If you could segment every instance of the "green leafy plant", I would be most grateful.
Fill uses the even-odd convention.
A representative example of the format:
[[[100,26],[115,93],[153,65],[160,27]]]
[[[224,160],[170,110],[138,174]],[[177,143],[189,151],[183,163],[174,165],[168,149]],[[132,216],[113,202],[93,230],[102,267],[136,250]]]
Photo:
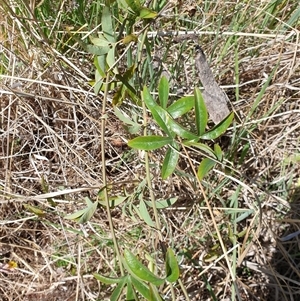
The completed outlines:
[[[127,200],[123,203],[122,210],[124,216],[128,216],[135,222],[141,220],[151,227],[155,227],[155,223],[151,215],[151,208],[154,209],[152,202],[146,200],[144,196],[144,191],[146,188],[146,184],[147,182],[146,179],[139,183],[139,184],[131,194],[127,194],[125,191],[125,195],[123,198],[122,196],[110,197],[110,202],[116,205],[121,204],[121,202],[118,203],[118,200]],[[155,199],[155,209],[163,209],[172,206],[179,199],[176,197],[170,197],[172,198],[160,199]],[[98,203],[103,204],[102,200]]]
[[[159,301],[163,300],[159,292],[159,287],[166,283],[174,283],[179,279],[180,273],[177,261],[173,251],[169,248],[166,253],[165,264],[165,277],[163,278],[157,276],[147,267],[143,265],[140,261],[132,252],[127,249],[124,250],[123,259],[123,263],[127,273],[126,275],[118,278],[112,278],[97,274],[93,276],[98,280],[108,285],[117,284],[111,296],[111,301],[118,301],[125,288],[126,294],[126,300],[139,300],[137,293],[144,297],[147,301]]]
[[[198,148],[205,156],[199,165],[197,175],[201,181],[213,167],[224,158],[220,147],[217,143],[211,148],[203,141],[216,139],[227,130],[233,119],[233,113],[229,114],[225,119],[211,129],[208,129],[208,115],[205,103],[199,89],[195,88],[194,95],[182,97],[174,101],[170,96],[170,87],[167,78],[163,76],[158,83],[158,99],[154,98],[151,93],[154,81],[150,80],[150,84],[142,86],[142,82],[149,82],[146,74],[155,75],[150,63],[143,65],[142,54],[143,47],[145,47],[147,55],[146,62],[150,59],[151,47],[147,37],[147,30],[150,20],[156,17],[157,13],[141,5],[140,1],[133,1],[127,0],[118,2],[119,6],[127,12],[127,17],[122,20],[122,28],[126,28],[126,34],[123,38],[114,31],[115,25],[109,7],[105,6],[102,12],[102,33],[95,37],[91,38],[92,45],[88,45],[89,52],[95,55],[94,63],[96,68],[93,85],[96,95],[102,90],[105,98],[109,90],[115,89],[112,102],[116,116],[123,122],[131,135],[139,135],[129,141],[128,145],[132,148],[146,151],[145,160],[146,178],[139,186],[136,193],[113,199],[108,195],[107,184],[97,202],[107,207],[108,217],[110,213],[110,207],[124,203],[123,213],[128,215],[134,220],[142,220],[149,226],[160,230],[160,222],[158,212],[158,208],[165,208],[177,201],[176,197],[168,200],[156,200],[150,190],[150,201],[144,200],[144,187],[151,187],[151,181],[149,161],[147,152],[163,148],[165,154],[161,169],[161,178],[166,179],[175,171],[183,148],[187,147]],[[161,278],[144,266],[127,248],[122,255],[118,252],[121,276],[117,278],[109,278],[96,274],[96,278],[106,284],[116,284],[110,300],[118,300],[126,289],[126,300],[138,300],[137,294],[141,295],[147,300],[162,300],[160,294],[159,287],[166,282],[175,282],[179,276],[178,266],[173,250],[167,249],[165,263],[165,277]],[[143,109],[143,126],[140,118],[133,109],[127,114],[119,107],[125,99],[138,108]],[[89,203],[87,208],[71,216],[82,222],[83,217],[94,210],[95,203]],[[148,128],[149,117],[155,122],[161,135],[151,132]],[[137,34],[133,32],[133,23],[143,24],[142,30]],[[133,59],[132,47],[136,48],[137,57]],[[106,98],[104,99],[102,111],[104,115]],[[102,123],[104,136],[105,119]],[[150,214],[153,209],[154,220]],[[120,47],[126,46],[122,50],[120,55]],[[118,250],[117,241],[114,247]],[[184,124],[183,119],[189,122]],[[113,228],[111,224],[111,230],[113,235]],[[123,272],[123,266],[127,273]],[[144,134],[140,135],[142,129]],[[104,162],[104,154],[102,156]]]
[[[93,203],[87,196],[85,199],[87,206],[87,207],[72,214],[64,216],[67,219],[73,220],[81,224],[85,223],[90,220],[94,213],[95,213],[98,203],[97,201]]]
[[[116,53],[116,49],[119,44],[129,45],[137,42],[137,36],[131,32],[122,39],[118,39],[114,29],[115,27],[114,21],[109,7],[105,6],[102,11],[102,16],[101,20],[102,26],[102,33],[97,36],[90,39],[92,44],[88,44],[85,48],[91,53],[95,55],[94,64],[96,68],[95,75],[95,81],[91,83],[93,84],[95,93],[98,94],[100,90],[105,90],[105,81],[109,73],[113,76],[113,80],[109,84],[111,88],[116,87],[116,91],[113,100],[113,104],[120,104],[128,94],[134,99],[137,100],[136,91],[130,82],[135,73],[136,65],[132,63],[122,75],[117,68]],[[137,0],[133,1],[127,0],[125,1],[118,1],[119,6],[128,13],[128,17],[123,20],[122,28],[126,26],[131,27],[135,20],[147,20],[154,19],[158,13],[140,4],[142,3]]]
[[[170,87],[167,78],[163,76],[158,83],[158,99],[153,98],[149,89],[152,89],[154,81],[150,83],[149,88],[140,82],[147,81],[146,74],[154,75],[150,64],[145,64],[146,68],[142,68],[142,48],[146,46],[146,52],[150,56],[151,48],[147,35],[148,19],[154,19],[157,14],[153,11],[143,7],[139,1],[128,1],[120,3],[120,7],[127,9],[128,15],[123,21],[122,25],[126,30],[126,36],[121,39],[114,31],[114,23],[109,7],[104,7],[102,14],[102,33],[91,39],[93,45],[89,45],[89,51],[95,55],[94,63],[96,68],[94,90],[97,95],[102,90],[106,96],[109,89],[114,89],[114,94],[112,100],[116,116],[125,124],[130,134],[139,136],[130,140],[127,144],[132,148],[146,151],[145,159],[146,179],[139,185],[138,192],[118,200],[114,205],[124,202],[123,213],[128,215],[134,220],[141,219],[149,226],[160,230],[160,224],[158,212],[158,208],[165,208],[176,202],[176,197],[168,200],[156,200],[150,190],[150,201],[145,200],[143,194],[144,186],[151,187],[151,180],[149,162],[147,152],[160,149],[166,149],[164,158],[161,168],[161,175],[163,179],[168,178],[175,170],[183,148],[192,147],[201,150],[205,157],[199,165],[197,174],[199,179],[203,179],[212,168],[224,158],[220,146],[216,143],[212,149],[203,141],[216,139],[226,131],[233,119],[233,113],[211,129],[207,130],[208,120],[208,112],[199,88],[195,88],[194,95],[182,97],[174,102],[170,95]],[[127,300],[138,300],[138,293],[147,300],[162,300],[159,288],[166,282],[174,282],[178,280],[179,270],[176,258],[172,249],[167,249],[165,261],[165,278],[160,278],[154,273],[141,263],[139,259],[125,248],[124,253],[118,255],[121,266],[121,277],[111,278],[101,275],[95,274],[95,278],[109,285],[116,284],[110,300],[118,300],[125,290]],[[127,115],[119,106],[126,100],[143,110],[143,126],[133,109]],[[107,193],[107,189],[103,189],[103,194],[98,201],[103,205],[107,204],[108,216],[110,211],[111,200]],[[149,116],[157,125],[162,135],[154,134],[147,127]],[[143,28],[137,35],[132,32],[134,22],[139,22],[143,19]],[[134,45],[138,55],[133,59],[131,49]],[[119,51],[118,47],[122,45],[126,47],[118,58]],[[153,210],[155,222],[152,218],[149,209]],[[184,117],[189,121],[187,125],[182,122]],[[84,210],[77,213],[81,216],[85,214]],[[103,114],[105,114],[105,98],[103,108]],[[126,56],[126,64],[124,69],[124,56]],[[122,67],[123,73],[119,67],[123,61]],[[122,272],[122,265],[127,273]],[[143,128],[144,135],[139,134]],[[114,247],[118,249],[117,242]],[[89,208],[95,208],[90,204]]]
[[[147,87],[143,88],[143,99],[154,120],[162,131],[166,134],[165,136],[151,135],[137,137],[129,141],[128,145],[133,148],[149,151],[161,148],[166,146],[167,148],[161,171],[162,178],[165,179],[173,173],[177,165],[180,153],[180,145],[191,146],[195,147],[203,151],[208,157],[203,159],[198,168],[198,177],[202,180],[207,173],[214,167],[216,163],[221,162],[223,157],[221,149],[219,145],[215,144],[213,149],[199,141],[204,140],[216,139],[227,130],[234,117],[233,112],[226,118],[210,130],[206,131],[208,119],[207,110],[203,98],[199,89],[195,87],[194,96],[180,98],[168,107],[169,89],[168,81],[163,76],[159,85],[158,101],[154,100]],[[188,128],[181,125],[176,119],[191,111],[193,108],[195,112],[195,120],[191,121],[197,126],[194,132]]]

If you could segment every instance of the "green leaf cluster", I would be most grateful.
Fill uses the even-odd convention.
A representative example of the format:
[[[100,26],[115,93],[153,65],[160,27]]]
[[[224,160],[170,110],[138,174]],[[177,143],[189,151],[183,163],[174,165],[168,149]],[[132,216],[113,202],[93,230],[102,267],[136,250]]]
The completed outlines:
[[[68,219],[73,220],[81,224],[85,223],[90,220],[94,213],[95,213],[98,203],[98,201],[94,202],[93,202],[87,197],[86,196],[85,200],[87,207],[72,214],[66,215],[64,218]]]
[[[126,300],[139,300],[137,293],[144,297],[147,301],[161,301],[163,300],[159,292],[159,287],[166,283],[175,283],[179,278],[180,272],[177,260],[172,249],[168,248],[166,253],[165,262],[165,277],[161,278],[155,274],[138,259],[132,252],[127,249],[124,250],[123,259],[123,263],[125,268],[128,273],[124,276],[119,278],[114,278],[108,277],[98,274],[94,274],[95,278],[103,283],[111,285],[116,283],[117,285],[112,294],[110,300],[115,301],[119,300],[124,292],[126,293]]]
[[[136,66],[133,62],[121,75],[118,69],[118,61],[116,61],[117,44],[122,44],[127,45],[131,43],[137,43],[138,39],[138,36],[132,33],[128,33],[124,38],[117,37],[115,30],[116,25],[109,6],[104,6],[101,17],[102,32],[96,37],[90,38],[91,44],[86,45],[85,47],[88,52],[95,55],[94,60],[94,64],[96,68],[95,75],[95,80],[91,82],[94,88],[95,94],[98,94],[101,90],[104,91],[107,83],[105,82],[108,74],[112,75],[112,79],[109,84],[109,89],[116,89],[113,99],[113,104],[118,105],[128,96],[129,96],[137,101],[137,94],[135,89],[130,82],[135,73]],[[130,27],[136,19],[147,20],[154,19],[158,13],[142,5],[139,0],[119,0],[118,5],[126,11],[129,12],[129,16],[123,20],[123,24],[120,28],[124,28],[126,24]]]
[[[95,81],[93,82],[94,90],[95,94],[98,94],[100,90],[106,88],[104,83],[108,72],[113,71],[111,72],[118,73],[117,69],[115,67],[115,56],[116,44],[117,40],[115,35],[113,19],[109,7],[105,6],[102,12],[101,22],[102,26],[102,33],[97,36],[99,37],[92,37],[91,40],[92,44],[87,45],[86,47],[89,52],[95,55],[94,64],[96,68],[95,75]]]
[[[154,11],[145,6],[142,6],[141,2],[138,0],[126,0],[127,8],[128,9],[130,9],[131,13],[136,17],[138,17],[142,19],[152,19],[156,17],[157,16],[157,12]],[[126,8],[126,5],[125,6]]]
[[[167,147],[167,149],[161,170],[161,175],[164,180],[173,173],[177,165],[180,153],[180,149],[181,143],[186,146],[193,146],[203,151],[209,156],[203,159],[198,168],[198,175],[199,179],[203,179],[206,174],[219,162],[222,160],[222,151],[218,144],[214,144],[214,150],[199,141],[206,140],[216,139],[227,130],[233,119],[234,115],[232,113],[217,125],[210,130],[206,131],[208,120],[208,115],[205,103],[199,89],[195,87],[194,95],[181,98],[168,106],[169,98],[169,84],[166,78],[163,76],[159,83],[158,92],[158,100],[156,102],[146,86],[143,90],[143,100],[145,104],[154,120],[165,135],[164,136],[154,135],[139,136],[129,141],[128,145],[133,148],[148,151],[156,150],[163,147]],[[176,119],[191,111],[194,110],[196,130],[195,133],[180,124]]]
[[[135,192],[128,196],[128,200],[122,208],[122,212],[124,216],[128,216],[136,223],[140,221],[140,220],[144,221],[147,225],[151,227],[155,227],[155,223],[151,216],[151,212],[153,208],[152,202],[144,199],[143,191],[146,187],[146,179],[144,179],[138,186],[135,190]],[[174,198],[161,199],[155,200],[155,209],[163,209],[172,206],[179,199],[176,197],[172,197]]]

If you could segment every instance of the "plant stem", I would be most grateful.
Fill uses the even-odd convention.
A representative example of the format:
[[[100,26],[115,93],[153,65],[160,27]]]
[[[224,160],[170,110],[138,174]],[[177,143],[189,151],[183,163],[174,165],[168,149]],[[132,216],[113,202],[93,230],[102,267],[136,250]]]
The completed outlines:
[[[145,154],[145,162],[146,176],[147,184],[149,188],[150,197],[153,209],[155,220],[156,225],[156,229],[158,230],[160,238],[158,239],[161,239],[161,232],[160,234],[161,227],[159,219],[158,212],[156,206],[156,202],[152,187],[150,170],[149,161],[149,156],[147,152]],[[138,62],[142,61],[141,60],[143,45],[145,44],[145,40],[147,37],[147,29],[145,29],[145,30],[142,37],[138,54]],[[148,120],[146,107],[144,101],[142,101],[143,112],[144,128],[144,135],[147,136],[147,118]],[[141,70],[138,71],[141,72]]]
[[[152,187],[150,170],[149,161],[149,156],[148,152],[145,152],[145,162],[146,176],[147,184],[149,188],[149,192],[153,210],[155,219],[156,227],[157,231],[158,229],[160,234],[161,227],[160,223],[157,209],[156,204],[156,202]],[[144,100],[142,106],[143,106],[144,124],[145,128],[144,129],[144,134],[146,137],[147,133],[147,126],[146,128],[147,122],[147,114],[145,105]]]
[[[103,193],[104,193],[105,202],[107,211],[107,216],[109,223],[110,230],[112,237],[119,264],[120,271],[122,276],[124,275],[124,272],[121,257],[119,248],[115,233],[110,209],[109,198],[107,188],[107,178],[106,171],[105,146],[105,138],[106,116],[105,118],[106,110],[106,105],[107,97],[109,82],[109,73],[107,72],[104,95],[103,100],[102,109],[101,130],[101,148],[102,170],[102,177],[104,189]]]

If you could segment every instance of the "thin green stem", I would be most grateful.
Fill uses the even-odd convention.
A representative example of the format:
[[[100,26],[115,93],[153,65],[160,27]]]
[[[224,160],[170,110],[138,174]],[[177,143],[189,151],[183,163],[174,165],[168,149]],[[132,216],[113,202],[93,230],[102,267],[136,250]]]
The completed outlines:
[[[150,197],[153,209],[155,220],[157,231],[158,229],[160,234],[161,227],[157,209],[156,204],[156,202],[152,187],[150,170],[149,161],[149,155],[147,151],[145,154],[145,160],[146,178],[149,189]],[[144,134],[146,137],[147,133],[147,113],[144,101],[142,103],[143,109],[144,129]]]
[[[102,177],[104,188],[104,192],[103,190],[104,195],[107,212],[107,216],[109,223],[110,230],[112,237],[119,264],[120,271],[122,276],[124,275],[124,272],[121,257],[118,243],[116,237],[112,219],[111,213],[108,193],[107,188],[107,179],[106,168],[105,147],[105,136],[106,120],[105,116],[106,112],[106,105],[109,83],[109,73],[107,73],[105,88],[102,106],[102,110],[101,131],[101,148],[102,170]]]
[[[146,176],[147,184],[149,188],[150,197],[153,209],[155,219],[156,227],[158,231],[160,236],[161,236],[160,229],[161,231],[161,227],[157,209],[156,204],[156,202],[152,187],[150,170],[149,161],[149,156],[147,152],[145,154],[145,162]],[[142,53],[143,46],[147,37],[147,28],[143,33],[139,49],[138,56],[138,62],[140,62],[141,61]],[[145,103],[146,102],[142,101],[143,112],[144,128],[144,135],[147,136],[147,112],[146,108]],[[139,71],[141,75],[141,70],[139,70]],[[141,66],[141,64],[138,65]]]

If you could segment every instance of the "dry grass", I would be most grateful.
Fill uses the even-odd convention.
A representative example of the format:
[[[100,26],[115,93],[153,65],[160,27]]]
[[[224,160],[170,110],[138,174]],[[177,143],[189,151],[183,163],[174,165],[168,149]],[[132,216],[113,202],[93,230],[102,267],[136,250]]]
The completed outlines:
[[[46,40],[33,18],[23,19],[7,8],[5,0],[0,6],[1,72],[0,124],[0,265],[12,260],[18,263],[18,268],[10,272],[0,272],[0,296],[2,301],[21,300],[39,301],[104,300],[109,298],[112,288],[96,281],[93,277],[94,272],[112,276],[119,275],[105,209],[99,207],[91,221],[82,226],[63,217],[84,207],[84,196],[94,200],[103,183],[101,178],[103,167],[113,188],[110,195],[124,195],[124,191],[133,196],[124,204],[112,209],[113,220],[120,246],[130,247],[140,254],[154,254],[157,249],[154,231],[138,219],[132,219],[129,208],[144,192],[147,197],[147,185],[138,187],[145,175],[142,155],[129,149],[126,144],[130,136],[115,116],[111,105],[108,109],[105,137],[106,162],[104,166],[101,160],[101,111],[102,95],[95,96],[88,82],[93,75],[91,71],[92,57],[83,51],[74,51],[75,44],[67,50],[54,47],[61,43]],[[159,180],[159,165],[164,157],[158,152],[151,154],[153,168],[153,190],[157,198],[179,196],[176,206],[160,211],[166,245],[172,246],[180,261],[183,282],[192,300],[213,300],[208,288],[210,283],[218,300],[230,300],[234,282],[237,293],[236,300],[298,300],[300,293],[298,235],[286,240],[282,238],[299,230],[300,144],[299,113],[300,69],[299,28],[290,28],[285,32],[270,31],[268,35],[255,30],[255,23],[252,28],[247,27],[231,46],[225,46],[232,35],[207,34],[200,36],[205,52],[211,55],[211,64],[218,81],[228,94],[237,122],[219,141],[226,155],[225,165],[214,171],[202,184],[214,214],[212,219],[192,172],[192,165],[197,166],[202,155],[194,149],[188,149],[188,156],[182,155],[177,174],[167,181]],[[163,72],[170,75],[173,93],[191,93],[194,83],[198,81],[189,47],[181,54],[182,45],[174,44],[170,47],[165,39],[161,39],[155,47],[159,57],[168,52]],[[221,10],[224,15],[221,31],[233,32],[229,24],[235,13],[218,2],[209,14],[192,5],[177,6],[185,20],[195,17],[205,20],[197,26],[213,33],[215,18]],[[226,245],[231,266],[226,263],[220,246],[213,253],[212,248],[218,245],[214,220]],[[255,13],[254,19],[260,20],[263,6],[255,7],[245,7]],[[60,196],[49,198],[38,198],[39,194],[62,191]],[[239,214],[250,211],[249,215],[239,222],[232,222]],[[245,232],[240,238],[230,236],[230,229],[235,227],[236,233]],[[42,213],[38,216],[26,204],[41,209]],[[184,300],[180,288],[175,286],[178,300]],[[16,7],[29,15],[29,11],[17,1]],[[263,93],[263,87],[274,69],[274,75]],[[175,13],[171,9],[164,12],[167,16]],[[285,20],[284,9],[278,16]],[[66,31],[63,41],[70,41]],[[128,112],[131,108],[124,105],[123,110]],[[173,22],[166,22],[166,31]],[[169,293],[166,287],[165,294],[168,301]],[[211,262],[208,255],[215,255]],[[182,22],[188,29],[189,23]],[[56,31],[65,28],[57,26]]]

